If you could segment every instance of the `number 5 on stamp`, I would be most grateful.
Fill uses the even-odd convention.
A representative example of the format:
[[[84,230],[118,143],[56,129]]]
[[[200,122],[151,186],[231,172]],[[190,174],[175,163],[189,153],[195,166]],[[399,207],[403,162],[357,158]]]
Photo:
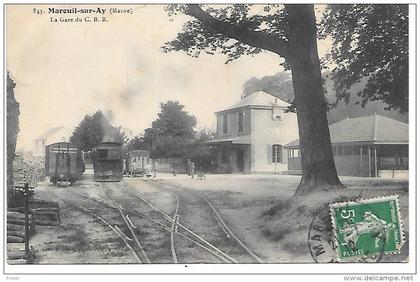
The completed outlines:
[[[398,195],[391,195],[393,196],[382,197],[351,202],[335,203],[330,205],[330,212],[335,238],[337,245],[337,253],[339,261],[344,261],[359,258],[376,256],[380,254],[394,254],[399,252],[404,242],[403,230],[400,218]]]

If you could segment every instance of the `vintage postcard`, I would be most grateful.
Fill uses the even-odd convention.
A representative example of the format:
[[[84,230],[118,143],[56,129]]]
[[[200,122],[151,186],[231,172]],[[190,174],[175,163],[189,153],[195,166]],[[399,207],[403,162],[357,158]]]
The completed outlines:
[[[4,4],[4,96],[6,127],[4,222],[5,232],[4,273],[254,273],[324,274],[415,273],[416,257],[415,111],[414,35],[416,6],[407,4],[244,4],[87,4],[67,3],[22,4]]]

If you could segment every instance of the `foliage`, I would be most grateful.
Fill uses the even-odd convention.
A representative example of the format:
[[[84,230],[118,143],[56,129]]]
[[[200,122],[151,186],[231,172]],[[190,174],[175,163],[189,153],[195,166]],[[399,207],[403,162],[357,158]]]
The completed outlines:
[[[9,203],[12,195],[13,183],[13,161],[15,157],[15,152],[17,139],[19,131],[19,113],[20,115],[19,107],[19,103],[15,100],[14,89],[16,84],[13,80],[10,73],[7,72],[7,126],[7,132],[6,136],[7,140],[7,199]]]
[[[216,169],[216,147],[207,146],[203,144],[206,141],[213,139],[215,136],[215,132],[212,132],[205,129],[201,129],[196,135],[192,144],[191,144],[189,152],[186,154],[185,158],[188,158],[195,162],[197,170],[214,172]]]
[[[155,158],[166,157],[179,157],[183,156],[188,152],[188,148],[192,143],[195,133],[194,128],[196,125],[196,118],[184,110],[184,106],[177,101],[169,101],[165,103],[161,103],[161,111],[158,115],[158,118],[152,122],[152,126],[145,130],[144,138],[145,148],[151,150],[151,156]]]
[[[75,129],[69,141],[78,146],[84,151],[89,151],[100,143],[102,142],[109,141],[121,143],[124,143],[128,140],[122,128],[123,127],[115,127],[111,125],[109,121],[106,117],[101,111],[97,111],[92,115],[86,115],[80,123]]]
[[[366,78],[367,80],[366,86],[356,93],[361,97],[361,105],[365,106],[368,101],[383,101],[389,105],[386,109],[398,109],[404,112],[408,112],[408,5],[372,5],[358,4],[354,5],[329,5],[325,11],[321,22],[320,37],[330,36],[334,42],[329,59],[336,67],[331,71],[334,79],[337,98],[349,101],[350,95],[350,87]]]
[[[126,145],[127,151],[137,150],[141,150],[144,149],[145,146],[144,137],[140,135],[138,135],[128,141]]]
[[[333,42],[333,48],[327,62],[337,65],[332,74],[334,79],[337,99],[350,100],[350,88],[364,78],[368,80],[365,87],[356,93],[362,98],[358,102],[364,107],[368,101],[383,101],[388,105],[386,109],[398,109],[404,112],[408,111],[408,5],[373,5],[358,4],[354,5],[328,5],[320,25],[320,37],[332,36]],[[194,17],[185,23],[184,27],[175,40],[166,43],[163,48],[164,52],[175,51],[185,51],[189,56],[197,57],[203,52],[209,54],[221,53],[227,56],[226,64],[244,55],[254,55],[267,50],[278,54],[285,59],[281,64],[286,70],[290,69],[289,58],[286,46],[290,37],[287,10],[280,5],[264,5],[236,4],[227,6],[195,5],[168,5],[167,10],[169,15],[174,16],[181,13]]]
[[[203,51],[209,54],[220,53],[227,55],[227,63],[244,55],[253,55],[265,51],[273,52],[283,58],[283,68],[292,70],[295,99],[291,109],[295,104],[298,117],[300,144],[302,151],[302,178],[295,195],[301,195],[327,187],[342,187],[334,162],[326,113],[328,107],[324,96],[323,81],[321,74],[321,67],[325,63],[319,60],[317,48],[317,28],[314,6],[309,4],[285,4],[284,8],[279,5],[218,5],[217,9],[209,5],[188,4],[184,5],[172,5],[167,8],[170,16],[182,13],[192,17],[186,24],[175,40],[165,44],[164,51],[185,51],[189,56],[198,57]],[[366,89],[361,92],[362,98],[385,101],[392,107],[405,107],[404,98],[399,101],[395,97],[396,89],[407,87],[405,69],[407,58],[404,48],[397,47],[399,42],[392,39],[394,25],[402,29],[402,43],[404,47],[405,13],[396,13],[396,20],[391,24],[385,19],[390,16],[385,6],[378,6],[377,20],[368,13],[364,13],[366,5],[357,5],[348,10],[354,15],[338,12],[340,16],[344,14],[344,19],[325,16],[324,24],[326,32],[337,30],[333,37],[335,47],[344,46],[342,57],[337,51],[331,57],[342,61],[338,63],[339,75],[336,74],[338,92],[343,89],[347,90],[360,79],[367,76],[368,82]],[[364,57],[375,56],[376,47],[381,51],[377,53],[390,56],[396,55],[388,61],[385,57],[373,58],[373,69],[368,60],[362,61],[368,65],[350,63]],[[359,40],[364,37],[374,42],[366,44],[367,48],[359,48]],[[362,26],[367,26],[367,36],[364,29],[354,32],[360,22]],[[398,66],[397,71],[387,71],[388,67]],[[357,25],[348,25],[346,21],[353,22]],[[384,45],[375,45],[375,41]],[[358,77],[358,73],[364,74]]]
[[[279,72],[274,75],[270,76],[265,76],[260,79],[253,77],[245,82],[243,86],[243,97],[246,97],[255,92],[260,90],[270,94],[277,97],[282,100],[290,103],[293,102],[294,98],[292,79],[290,74],[285,72]]]
[[[371,115],[375,113],[394,119],[405,122],[408,122],[408,117],[407,113],[401,113],[400,111],[391,109],[387,110],[383,109],[388,106],[381,101],[367,101],[363,109],[360,105],[356,105],[358,98],[356,94],[360,91],[362,91],[366,84],[366,80],[363,80],[359,83],[354,84],[349,91],[350,95],[348,104],[343,100],[337,101],[333,78],[328,70],[322,73],[325,80],[324,86],[326,99],[329,103],[334,104],[327,113],[327,117],[330,124],[344,119],[348,117],[357,117]],[[294,100],[293,86],[291,82],[291,78],[289,74],[285,72],[280,72],[270,76],[265,76],[260,79],[253,77],[248,80],[244,83],[243,97],[246,97],[256,91],[261,90],[278,98],[289,102]]]
[[[284,10],[278,5],[264,5],[234,4],[234,5],[215,8],[209,5],[200,5],[201,8],[205,9],[205,13],[218,20],[229,24],[235,28],[230,30],[231,36],[217,32],[214,24],[208,23],[202,20],[194,19],[187,22],[175,40],[166,43],[163,49],[165,52],[174,51],[183,51],[193,57],[197,57],[203,52],[210,54],[221,53],[226,55],[227,59],[226,63],[233,61],[243,55],[255,55],[265,50],[259,46],[255,46],[253,38],[247,36],[246,32],[241,34],[241,30],[244,31],[251,30],[256,31],[255,36],[262,35],[283,40],[286,39],[287,25]],[[182,13],[195,16],[197,10],[195,5],[168,5],[167,10],[169,15],[172,16]],[[230,26],[225,26],[227,32]]]
[[[19,130],[19,113],[20,115],[19,107],[19,103],[15,100],[14,89],[16,84],[11,77],[10,73],[8,71],[7,76],[7,139],[8,155],[14,156],[16,143]]]
[[[161,103],[161,111],[158,115],[158,119],[152,122],[152,129],[156,129],[156,133],[161,136],[163,135],[167,135],[192,138],[194,135],[194,128],[196,125],[196,118],[193,116],[188,114],[188,112],[184,111],[184,106],[177,101],[169,101],[166,103]]]

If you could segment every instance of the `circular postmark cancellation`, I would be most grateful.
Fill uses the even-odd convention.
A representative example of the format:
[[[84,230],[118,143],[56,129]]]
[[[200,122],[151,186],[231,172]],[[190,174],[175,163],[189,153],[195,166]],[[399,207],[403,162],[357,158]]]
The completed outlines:
[[[316,215],[311,222],[308,232],[308,245],[311,255],[315,261],[319,263],[338,262],[380,262],[385,254],[398,254],[404,243],[404,235],[400,215],[398,195],[391,195],[393,196],[380,197],[369,199],[365,199],[354,201],[347,201],[335,203],[321,207]]]

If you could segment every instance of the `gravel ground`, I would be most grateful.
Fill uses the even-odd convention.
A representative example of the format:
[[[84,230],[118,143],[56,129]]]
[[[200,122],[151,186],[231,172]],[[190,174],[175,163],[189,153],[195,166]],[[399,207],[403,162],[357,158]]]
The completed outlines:
[[[152,210],[139,200],[132,196],[129,192],[142,196],[169,215],[174,215],[177,194],[180,205],[179,211],[180,223],[186,225],[199,235],[241,263],[256,263],[254,259],[234,240],[227,237],[213,215],[212,211],[201,196],[205,196],[215,207],[229,227],[245,245],[266,263],[303,262],[314,262],[308,251],[306,240],[311,211],[325,203],[344,195],[349,197],[359,195],[364,199],[384,195],[399,194],[401,213],[405,230],[408,234],[408,181],[359,178],[342,178],[343,182],[349,189],[335,195],[331,193],[318,193],[291,206],[287,215],[264,216],[269,210],[286,201],[292,196],[301,177],[295,176],[265,175],[207,175],[204,180],[192,179],[185,175],[158,174],[157,179],[127,178],[118,183],[95,183],[90,175],[85,175],[85,179],[78,182],[75,186],[55,187],[45,181],[36,188],[36,196],[42,199],[59,201],[61,210],[61,225],[49,227],[37,227],[37,234],[31,238],[31,244],[37,252],[35,263],[43,264],[116,263],[136,263],[135,257],[123,242],[110,228],[90,215],[81,211],[68,203],[73,202],[91,209],[114,225],[118,226],[126,235],[130,234],[117,211],[81,196],[84,195],[101,199],[109,204],[113,204],[107,193],[111,194],[118,203],[125,208],[143,213],[170,227],[169,223],[158,213]],[[170,245],[170,233],[155,224],[141,218],[129,216],[136,228],[135,233],[153,263],[173,263]],[[176,235],[175,240],[176,252],[180,263],[221,263],[220,259],[192,243]],[[273,233],[282,235],[273,237]]]

